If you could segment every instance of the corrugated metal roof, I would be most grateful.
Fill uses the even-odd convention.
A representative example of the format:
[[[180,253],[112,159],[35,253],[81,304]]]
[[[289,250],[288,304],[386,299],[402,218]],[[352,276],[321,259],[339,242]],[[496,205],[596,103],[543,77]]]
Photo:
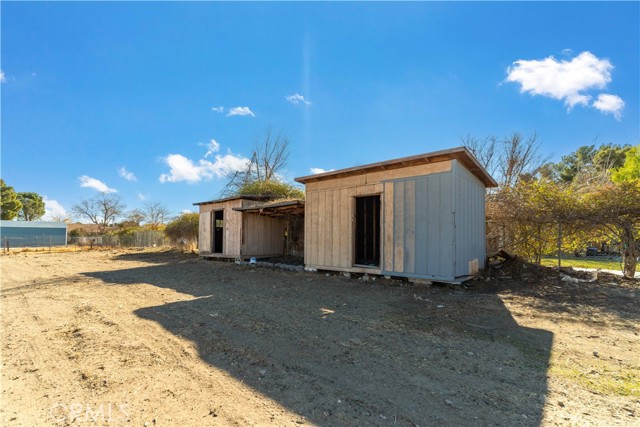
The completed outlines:
[[[0,227],[25,228],[67,228],[67,224],[63,222],[37,221],[20,221],[4,220],[0,220]]]
[[[234,208],[232,210],[250,213],[254,213],[277,217],[283,216],[290,214],[302,215],[304,212],[304,208],[305,204],[304,200],[285,200],[287,201],[261,203],[253,206],[239,207]]]
[[[457,160],[462,164],[482,182],[488,187],[498,187],[497,183],[480,164],[475,157],[465,146],[422,154],[359,166],[323,173],[295,178],[295,181],[305,184],[307,183],[333,179],[363,174],[372,172],[389,170],[431,163],[434,163],[451,160]]]

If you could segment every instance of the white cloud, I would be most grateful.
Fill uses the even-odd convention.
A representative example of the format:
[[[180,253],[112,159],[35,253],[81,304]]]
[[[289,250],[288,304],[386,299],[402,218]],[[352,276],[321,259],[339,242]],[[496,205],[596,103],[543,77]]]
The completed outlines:
[[[88,176],[84,175],[79,178],[80,182],[80,186],[86,188],[92,188],[100,192],[105,193],[112,193],[117,192],[117,190],[109,187],[106,184],[99,180]]]
[[[508,68],[506,81],[520,83],[522,92],[527,92],[533,95],[540,95],[564,101],[569,110],[576,105],[588,106],[592,96],[582,93],[591,89],[603,89],[611,80],[611,70],[615,67],[606,59],[601,59],[586,50],[572,59],[559,61],[550,56],[542,60],[519,60],[514,62],[512,66]]]
[[[187,209],[183,209],[181,212],[181,214],[186,214],[195,213],[194,211]]]
[[[234,116],[248,116],[255,117],[255,114],[251,111],[249,107],[233,107],[235,108],[231,108],[227,114],[227,117]]]
[[[137,195],[138,200],[143,201],[148,197],[142,193],[138,192]]]
[[[292,95],[286,96],[286,100],[291,103],[295,105],[302,104],[300,103],[307,105],[311,105],[311,102],[305,99],[304,96],[301,95],[297,93]]]
[[[220,145],[215,139],[211,139],[208,145],[208,149],[204,156],[206,158],[211,155],[219,151],[220,149]]]
[[[211,110],[218,113],[222,113],[224,112],[224,108],[223,106],[220,106],[216,107],[212,107]]]
[[[197,163],[188,158],[179,154],[170,154],[164,160],[170,169],[169,173],[161,174],[159,179],[161,183],[170,182],[176,182],[185,181],[189,183],[195,183],[204,180],[209,180],[213,178],[222,178],[226,176],[231,172],[243,170],[247,167],[249,159],[240,156],[236,156],[229,152],[227,155],[215,155],[215,161],[211,161],[200,159]]]
[[[44,194],[43,199],[45,206],[45,213],[41,220],[45,221],[60,220],[68,218],[68,214],[65,208],[57,200],[50,199]]]
[[[0,71],[0,83],[5,83],[6,81],[5,73],[1,70]]]
[[[319,168],[313,167],[309,169],[312,174],[317,174],[329,172],[333,171],[336,169],[332,169],[326,170],[322,168]]]
[[[118,172],[120,176],[129,181],[137,181],[137,178],[132,172],[128,171],[124,166],[118,169]]]
[[[600,94],[597,99],[593,102],[592,107],[597,109],[606,114],[611,114],[618,120],[620,120],[623,108],[624,110],[625,102],[621,98],[615,95],[607,94]]]

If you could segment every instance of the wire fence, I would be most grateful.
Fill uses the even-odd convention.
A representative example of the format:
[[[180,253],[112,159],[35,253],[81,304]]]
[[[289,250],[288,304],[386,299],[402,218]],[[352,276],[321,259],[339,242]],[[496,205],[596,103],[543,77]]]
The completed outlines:
[[[169,241],[161,231],[144,231],[123,235],[110,235],[88,236],[74,236],[69,239],[69,243],[78,246],[101,247],[157,247],[169,245]]]
[[[2,246],[3,250],[7,251],[14,248],[50,248],[68,245],[64,235],[46,235],[33,236],[2,236]]]
[[[161,231],[144,231],[123,235],[72,236],[56,235],[22,236],[3,236],[1,240],[3,251],[7,252],[11,250],[18,249],[52,250],[53,248],[68,247],[74,247],[79,250],[86,248],[105,248],[122,247],[126,248],[133,247],[159,247],[169,245],[170,242]]]

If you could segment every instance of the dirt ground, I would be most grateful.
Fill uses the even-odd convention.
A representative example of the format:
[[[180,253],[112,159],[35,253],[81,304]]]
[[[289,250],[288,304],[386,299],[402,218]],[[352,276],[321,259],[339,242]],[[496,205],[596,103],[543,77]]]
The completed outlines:
[[[470,288],[414,286],[394,279],[365,280],[321,273],[300,273],[197,259],[194,255],[157,250],[54,253],[18,253],[0,257],[2,286],[0,294],[2,337],[0,422],[1,426],[296,426],[630,426],[640,424],[640,284],[606,275],[591,283],[565,281],[522,267],[517,278],[472,282]]]

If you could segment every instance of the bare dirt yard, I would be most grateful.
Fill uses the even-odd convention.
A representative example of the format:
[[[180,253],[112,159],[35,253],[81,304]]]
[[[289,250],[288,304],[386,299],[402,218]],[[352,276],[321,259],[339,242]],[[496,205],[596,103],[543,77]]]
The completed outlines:
[[[604,275],[592,283],[568,282],[523,264],[509,279],[472,282],[469,288],[413,286],[398,280],[367,280],[320,273],[301,273],[202,260],[193,255],[161,250],[58,253],[18,253],[0,257],[2,285],[0,295],[2,338],[0,424],[4,426],[305,426],[640,426],[640,283]]]

